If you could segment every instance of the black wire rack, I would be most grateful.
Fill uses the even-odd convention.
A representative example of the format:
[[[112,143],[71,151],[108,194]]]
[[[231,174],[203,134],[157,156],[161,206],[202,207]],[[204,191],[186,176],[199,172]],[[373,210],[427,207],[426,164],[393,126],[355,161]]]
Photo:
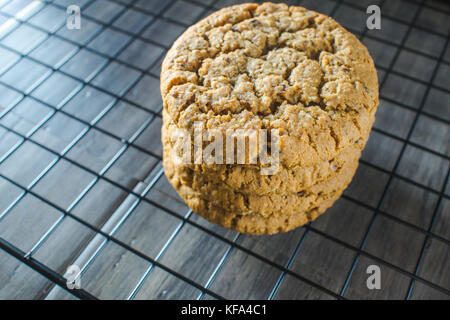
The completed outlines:
[[[160,64],[172,41],[191,24],[219,8],[237,3],[224,0],[64,0],[46,1],[0,0],[0,269],[0,297],[8,299],[318,299],[449,299],[450,295],[450,139],[450,5],[443,1],[352,1],[348,0],[288,1],[330,15],[359,37],[373,55],[380,77],[380,105],[373,131],[354,180],[343,196],[327,213],[312,223],[285,234],[259,237],[247,236],[212,225],[195,215],[178,198],[165,179],[161,163],[160,131],[162,102],[159,93]],[[68,30],[66,26],[66,7],[72,4],[81,6],[81,30]],[[366,286],[368,265],[377,265],[381,268],[382,289],[370,291]],[[377,3],[382,13],[381,30],[368,30],[366,8]],[[74,265],[80,269],[81,288],[72,290],[67,287],[67,269]]]

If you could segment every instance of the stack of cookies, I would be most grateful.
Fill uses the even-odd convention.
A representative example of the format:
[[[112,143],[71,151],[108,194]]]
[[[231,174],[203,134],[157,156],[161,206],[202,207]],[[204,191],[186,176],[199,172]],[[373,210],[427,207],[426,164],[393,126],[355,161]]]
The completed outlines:
[[[347,31],[331,18],[304,8],[281,4],[266,3],[237,5],[216,12],[188,29],[173,45],[163,63],[161,75],[161,92],[164,103],[162,137],[164,149],[163,163],[167,177],[179,194],[194,211],[210,221],[241,232],[253,234],[271,234],[290,230],[316,218],[336,201],[350,182],[358,165],[358,161],[369,135],[378,103],[378,86],[376,69],[367,50],[354,35]],[[239,163],[195,161],[196,147],[194,138],[191,142],[191,162],[178,160],[180,136],[173,133],[183,130],[194,137],[197,123],[202,123],[205,129],[225,133],[229,130],[264,130],[277,133],[280,139],[268,141],[269,147],[276,140],[279,164],[272,174],[262,174],[262,169],[269,165],[259,160],[255,163]],[[245,159],[249,158],[247,148]]]

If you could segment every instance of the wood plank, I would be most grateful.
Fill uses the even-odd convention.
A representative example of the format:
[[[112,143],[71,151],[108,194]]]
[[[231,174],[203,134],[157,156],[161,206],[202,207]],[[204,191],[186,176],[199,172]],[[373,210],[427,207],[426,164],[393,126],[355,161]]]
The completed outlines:
[[[399,165],[397,173],[436,190],[440,191],[443,185],[446,174],[450,165],[450,161],[409,145],[406,148]]]
[[[321,216],[312,223],[312,226],[317,229],[340,240],[357,247],[361,244],[364,234],[367,229],[370,220],[373,214],[373,212],[348,200],[341,198]]]
[[[49,293],[49,294],[45,296],[45,300],[80,300],[80,299],[66,291],[66,290],[56,285],[53,288]]]
[[[201,293],[201,291],[180,279],[159,268],[155,267],[151,272],[149,276],[145,281],[137,293],[134,299],[139,300],[195,300]]]
[[[182,221],[155,207],[142,201],[138,206],[129,216],[115,233],[114,237],[120,240],[143,253],[155,259],[177,229],[181,224]]]
[[[103,179],[100,179],[77,204],[71,211],[71,213],[85,221],[96,227],[101,227],[124,200],[127,197],[128,193]],[[98,200],[102,198],[102,202]]]
[[[344,294],[344,297],[357,300],[378,299],[384,299],[388,300],[397,299],[403,299],[406,297],[411,279],[408,277],[386,266],[363,256],[360,257],[350,279]],[[378,266],[380,270],[381,289],[372,289],[372,290],[367,287],[367,280],[371,274],[367,274],[367,268],[372,265]]]
[[[410,299],[413,300],[450,300],[450,297],[442,292],[428,286],[420,282],[415,282],[413,290]]]
[[[205,228],[214,233],[214,235],[218,235],[227,239],[231,241],[233,241],[238,237],[239,233],[233,230],[224,228],[217,224],[213,224],[194,212],[189,218],[189,220]]]
[[[147,177],[157,164],[159,160],[149,155],[144,153],[133,147],[129,147],[111,167],[106,173],[105,176],[126,188],[132,189],[138,182]]]
[[[155,117],[148,127],[142,132],[135,142],[136,145],[141,147],[148,151],[158,155],[162,157],[161,129],[162,121],[160,117]]]
[[[34,134],[32,139],[37,142],[58,153],[63,153],[77,141],[88,129],[88,127],[82,123],[72,118],[61,113],[57,113]]]
[[[134,66],[142,70],[146,70],[151,67],[156,60],[161,56],[164,51],[161,47],[155,45],[140,39],[135,39],[121,52],[117,58],[118,60]]]
[[[433,232],[450,240],[450,200],[446,199],[442,199],[442,200],[438,209],[436,219],[433,228]]]
[[[428,95],[424,106],[424,110],[440,118],[445,120],[450,121],[450,108],[448,108],[448,101],[450,101],[450,94],[440,90],[433,88],[431,88]]]
[[[189,278],[201,284],[205,285],[224,255],[229,246],[225,243],[201,230],[187,224],[186,223],[168,248],[160,260],[160,262]]]
[[[146,122],[152,118],[151,114],[130,104],[123,102],[119,102],[110,109],[106,115],[102,117],[100,121],[97,123],[97,127],[107,131],[114,135],[126,140],[133,140],[137,132],[143,127]]]
[[[298,279],[291,275],[286,275],[277,292],[274,298],[276,300],[335,300],[335,298],[329,295],[323,291],[312,286]]]
[[[370,138],[367,143],[361,157],[362,159],[387,170],[392,170],[400,154],[403,144],[401,141],[394,139],[375,131],[371,131]]]
[[[344,284],[347,275],[352,265],[356,252],[349,249],[336,243],[313,232],[309,232],[304,241],[291,267],[292,271],[333,291],[338,293]]]
[[[412,52],[407,50],[403,49],[400,53],[395,63],[394,62],[393,70],[412,77],[419,80],[426,81],[430,81],[434,70],[437,64],[436,60]]]
[[[304,232],[304,228],[298,228],[289,232],[268,236],[269,235],[255,236],[242,234],[239,238],[237,242],[244,247],[272,261],[282,265],[286,264],[292,255]]]
[[[211,286],[211,290],[228,299],[247,299],[251,300],[258,299],[267,299],[281,274],[281,270],[277,269],[266,263],[251,256],[240,250],[234,249],[223,265]]]
[[[0,178],[0,195],[1,193],[0,202],[0,218],[4,213],[11,205],[12,204],[19,199],[21,195],[23,195],[24,191],[18,187],[14,185],[8,181],[2,178]]]
[[[27,58],[22,59],[5,73],[1,77],[3,82],[17,89],[26,94],[28,94],[50,75],[52,73],[51,69],[44,66]]]
[[[49,200],[53,203],[65,209],[69,209],[79,198],[95,181],[96,177],[87,171],[75,165],[64,159],[62,159],[35,185],[34,190],[36,193]]]
[[[11,179],[15,182],[26,188],[33,184],[46,170],[50,166],[57,160],[57,156],[34,144],[28,141],[26,141],[11,155],[0,165],[0,173]]]
[[[22,101],[10,112],[2,118],[0,122],[4,125],[25,136],[28,136],[32,133],[45,121],[55,112],[52,109],[32,99],[27,97]]]
[[[376,207],[380,199],[386,185],[389,177],[387,174],[367,165],[360,163],[360,164],[352,181],[348,187],[343,193],[347,195],[362,202],[372,206]]]
[[[413,272],[417,263],[425,237],[423,234],[413,229],[382,216],[378,216],[374,222],[366,243],[365,250],[370,253],[387,261],[403,269]]]
[[[84,249],[89,242],[96,234],[96,232],[84,226],[70,217],[66,217],[48,237],[33,255],[33,257],[61,275],[64,275],[67,269]]]
[[[46,293],[46,288],[50,285],[50,281],[12,256],[0,249],[0,300],[23,300],[42,299]]]
[[[427,230],[438,201],[438,196],[424,189],[411,184],[397,178],[393,178],[386,195],[381,205],[381,210],[401,219],[414,224]]]
[[[397,102],[411,107],[417,109],[420,107],[420,101],[422,100],[426,90],[426,86],[424,84],[396,75],[392,74],[388,74],[386,79],[385,84],[381,90],[381,96],[389,98]]]
[[[19,136],[5,129],[0,127],[0,162],[7,156],[21,143],[23,139]]]
[[[92,129],[75,144],[67,154],[67,157],[100,174],[114,158],[125,146],[120,140],[111,137],[96,129]]]
[[[105,90],[116,95],[121,96],[127,92],[133,84],[133,83],[139,79],[141,73],[122,64],[116,62],[112,62],[98,75],[92,80],[92,84]],[[107,34],[104,39],[108,43],[112,44],[114,46],[110,50],[118,50],[118,43],[110,40],[113,40],[109,37],[113,36],[110,31],[108,36]],[[111,81],[111,79],[115,79],[115,81]],[[108,51],[107,47],[104,48]]]
[[[89,86],[86,86],[62,108],[64,111],[80,119],[90,123],[95,123],[116,101],[114,97],[108,94]]]
[[[81,89],[82,83],[60,72],[56,71],[47,79],[36,89],[30,95],[56,108],[60,108],[75,94]],[[54,90],[56,86],[59,90]]]
[[[33,248],[38,242],[62,217],[61,213],[35,197],[29,194],[27,194],[24,198],[15,205],[0,221],[0,237],[9,242],[23,251],[27,252]]]
[[[404,138],[406,137],[414,120],[415,112],[405,108],[400,107],[395,104],[388,102],[382,99],[380,99],[379,105],[377,109],[376,117],[374,127],[388,133]]]
[[[447,289],[450,289],[450,246],[436,239],[431,239],[428,243],[421,266],[420,265],[419,275],[424,278]]]
[[[77,52],[78,47],[66,41],[59,38],[54,37],[50,37],[45,41],[37,48],[28,55],[51,66],[56,69],[66,62],[71,56]]]
[[[151,189],[145,197],[154,201],[167,209],[177,213],[181,216],[186,216],[190,210],[169,182],[166,176],[162,175]]]
[[[140,281],[150,267],[150,263],[144,260],[125,249],[109,241],[105,247],[88,267],[86,271],[81,276],[81,286],[92,294],[101,299],[124,299],[128,298]]]
[[[62,71],[87,82],[91,80],[104,66],[108,61],[106,58],[84,48],[83,48],[72,58],[68,62],[64,64],[60,71]],[[92,97],[93,101],[96,97]]]
[[[443,154],[450,155],[450,126],[442,122],[433,119],[423,115],[420,115],[411,137],[411,141],[435,151],[439,152]]]

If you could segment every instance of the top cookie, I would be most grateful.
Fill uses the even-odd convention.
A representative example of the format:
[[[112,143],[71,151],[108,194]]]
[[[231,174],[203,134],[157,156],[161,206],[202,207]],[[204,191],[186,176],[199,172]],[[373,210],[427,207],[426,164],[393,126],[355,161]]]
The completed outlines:
[[[177,40],[169,51],[162,65],[161,80],[161,91],[164,104],[164,119],[166,130],[170,133],[171,127],[192,130],[194,121],[204,121],[208,129],[280,129],[280,162],[283,169],[313,166],[336,158],[343,149],[353,145],[362,150],[368,137],[378,102],[378,81],[374,64],[367,50],[354,35],[347,31],[331,18],[305,8],[281,4],[265,3],[237,5],[220,10],[187,29]]]

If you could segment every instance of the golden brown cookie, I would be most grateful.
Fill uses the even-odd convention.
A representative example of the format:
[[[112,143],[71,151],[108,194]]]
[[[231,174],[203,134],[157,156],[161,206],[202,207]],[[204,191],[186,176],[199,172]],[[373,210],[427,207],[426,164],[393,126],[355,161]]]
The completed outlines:
[[[296,214],[284,215],[271,215],[267,217],[257,214],[240,215],[230,212],[222,207],[217,207],[209,201],[196,196],[197,193],[188,187],[183,186],[176,190],[187,204],[194,211],[212,223],[216,223],[226,228],[230,228],[239,232],[251,234],[272,234],[282,232],[286,232],[295,228],[303,225],[315,219],[333,204],[341,195],[344,190],[337,190],[329,195],[322,201],[311,207],[308,211],[298,212]]]
[[[367,50],[358,39],[329,17],[303,8],[281,4],[266,3],[237,5],[220,10],[187,29],[175,42],[163,62],[161,74],[161,92],[164,103],[162,137],[164,148],[164,166],[170,181],[190,207],[209,220],[242,232],[253,233],[271,233],[290,230],[311,220],[328,208],[340,195],[351,179],[361,152],[368,138],[378,103],[378,84],[376,70]],[[201,121],[207,129],[224,132],[229,129],[280,130],[280,168],[274,175],[261,175],[261,164],[174,164],[171,153],[177,142],[172,133],[180,128],[193,135],[195,123]],[[313,189],[318,193],[307,193]]]
[[[170,182],[178,191],[186,186],[184,198],[192,198],[196,197],[209,202],[213,206],[223,208],[230,215],[259,215],[265,218],[274,215],[281,215],[286,216],[303,212],[308,210],[318,205],[322,202],[328,199],[337,192],[342,191],[350,183],[358,165],[358,159],[354,159],[346,163],[343,167],[338,170],[336,175],[330,179],[297,192],[287,192],[283,194],[277,193],[271,193],[263,195],[242,193],[233,188],[223,184],[211,182],[201,184],[195,183],[191,180],[184,179],[184,175],[177,174],[181,171],[174,170],[175,166],[169,158],[165,158],[164,161],[165,172]],[[197,212],[202,215],[207,215],[207,213],[203,213]]]
[[[171,175],[175,174],[179,175],[181,180],[195,189],[207,184],[212,183],[218,186],[222,185],[235,191],[240,193],[252,195],[263,195],[272,193],[281,194],[292,192],[300,192],[311,186],[328,180],[335,176],[344,166],[347,162],[358,161],[361,154],[361,150],[359,145],[349,145],[341,150],[333,159],[323,161],[307,166],[297,165],[289,167],[281,166],[276,174],[270,175],[262,175],[260,165],[245,165],[239,166],[235,165],[197,164],[182,164],[165,166],[167,175]],[[162,132],[164,148],[164,161],[169,161],[173,163],[172,156],[173,148],[168,138],[167,131],[163,125]]]

